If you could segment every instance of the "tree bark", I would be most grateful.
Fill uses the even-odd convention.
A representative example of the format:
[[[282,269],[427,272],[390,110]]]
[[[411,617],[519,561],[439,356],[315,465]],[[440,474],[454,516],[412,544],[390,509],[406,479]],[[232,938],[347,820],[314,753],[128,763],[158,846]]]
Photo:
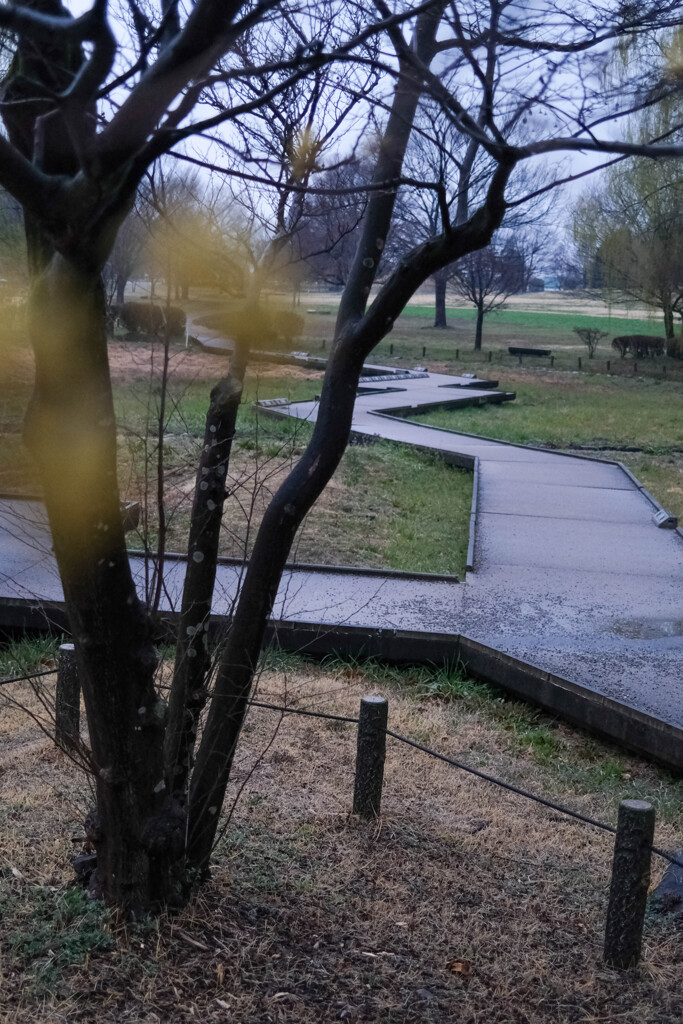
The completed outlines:
[[[446,329],[448,327],[446,313],[446,295],[447,277],[445,271],[436,273],[433,277],[435,292],[435,311],[434,328]]]
[[[479,304],[477,308],[475,338],[474,351],[481,351],[482,347],[484,312],[483,305]]]
[[[82,271],[59,255],[54,255],[33,286],[30,307],[30,331],[36,359],[35,389],[27,417],[24,437],[38,464],[85,699],[96,788],[97,810],[89,819],[89,833],[97,851],[99,884],[107,899],[130,911],[145,910],[157,898],[168,898],[169,866],[181,835],[176,829],[173,810],[165,799],[162,758],[164,711],[153,686],[156,661],[147,615],[136,594],[128,560],[120,511],[116,469],[116,434],[106,347],[104,293],[99,277]]]
[[[665,333],[666,341],[666,349],[667,355],[674,355],[677,351],[677,344],[675,336],[674,317],[673,309],[670,304],[665,303],[663,307]]]
[[[197,472],[188,546],[188,555],[177,641],[173,681],[170,696],[164,755],[167,789],[180,806],[185,806],[199,716],[207,698],[206,684],[211,662],[208,643],[211,608],[215,582],[220,532],[225,496],[226,477],[243,386],[244,364],[234,366],[234,371],[218,382],[212,390],[206,421],[203,450]]]

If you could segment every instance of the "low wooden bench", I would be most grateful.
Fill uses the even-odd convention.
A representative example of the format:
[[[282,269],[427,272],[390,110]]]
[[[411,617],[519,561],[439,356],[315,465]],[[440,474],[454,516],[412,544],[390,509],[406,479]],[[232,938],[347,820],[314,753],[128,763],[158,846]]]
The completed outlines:
[[[552,356],[552,351],[548,349],[533,348],[529,347],[509,346],[508,349],[509,354],[513,356],[525,356],[548,357]]]

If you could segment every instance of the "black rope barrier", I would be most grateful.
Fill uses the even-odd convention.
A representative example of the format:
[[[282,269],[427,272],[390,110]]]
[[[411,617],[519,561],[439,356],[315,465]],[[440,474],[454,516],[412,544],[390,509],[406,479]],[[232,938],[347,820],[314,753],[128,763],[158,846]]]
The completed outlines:
[[[358,718],[348,717],[285,706],[281,706],[253,700],[248,700],[248,704],[251,706],[287,713],[336,721],[354,724],[358,724]]]
[[[8,685],[14,683],[28,681],[50,675],[54,675],[58,669],[55,668],[28,675],[9,678],[0,680],[0,686]]]
[[[591,817],[539,796],[498,778],[440,753],[387,728],[386,735],[395,740],[401,742],[441,761],[506,790],[587,824],[616,836],[616,828]],[[250,705],[276,711],[328,719],[358,724],[358,719],[305,710],[253,701],[248,701]],[[651,845],[651,851],[674,865],[683,867],[683,862],[660,848]]]
[[[385,729],[385,734],[391,738],[494,785],[553,810],[616,836],[616,828],[605,823],[530,792],[464,763],[449,757],[391,730]],[[247,700],[250,706],[282,713],[359,725],[359,718],[337,715],[253,700]],[[0,686],[18,682],[28,681],[54,674],[55,668],[26,676],[0,680]],[[672,864],[683,868],[683,861],[673,856],[659,847],[650,846],[652,852]]]

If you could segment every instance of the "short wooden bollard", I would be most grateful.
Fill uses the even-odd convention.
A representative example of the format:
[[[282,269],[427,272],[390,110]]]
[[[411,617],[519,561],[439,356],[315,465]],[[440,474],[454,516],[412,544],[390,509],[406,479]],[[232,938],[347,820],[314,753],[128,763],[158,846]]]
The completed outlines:
[[[578,357],[578,369],[581,370],[582,368],[582,357]]]
[[[636,966],[640,958],[643,926],[650,876],[651,848],[654,836],[655,810],[648,802],[636,800],[624,800],[620,804],[614,850],[613,865],[604,944],[604,960],[607,965],[620,970],[626,970]]]
[[[610,362],[609,359],[606,363],[606,372],[610,373]]]
[[[80,688],[75,657],[74,645],[70,643],[60,645],[59,651],[55,701],[55,737],[58,744],[64,746],[68,746],[74,737],[78,737],[80,728]]]
[[[492,361],[492,352],[493,351],[489,350],[488,355],[488,362],[491,363]]]
[[[378,696],[369,696],[361,699],[357,741],[357,750],[353,807],[353,812],[368,820],[378,816],[380,812],[386,745],[386,730],[388,719],[388,700]]]
[[[551,355],[550,359],[550,363],[551,369],[554,365],[554,356]]]
[[[456,348],[455,355],[456,360],[459,360],[460,356],[460,350]]]
[[[423,359],[426,355],[426,346],[423,346],[422,351],[422,353]]]
[[[389,349],[390,353],[390,355],[393,355],[394,349],[393,343],[390,343]]]

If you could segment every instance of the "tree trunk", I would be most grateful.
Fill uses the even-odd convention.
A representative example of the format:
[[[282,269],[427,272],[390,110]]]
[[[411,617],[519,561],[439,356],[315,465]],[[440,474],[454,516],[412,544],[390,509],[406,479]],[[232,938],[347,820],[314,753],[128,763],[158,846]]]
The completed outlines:
[[[163,706],[154,689],[155,656],[146,611],[138,600],[127,556],[119,503],[116,467],[116,434],[106,346],[104,294],[99,277],[82,272],[56,254],[33,285],[30,314],[30,331],[36,359],[35,390],[26,420],[25,439],[38,464],[85,699],[98,807],[86,825],[98,853],[97,880],[106,899],[130,911],[146,910],[157,898],[168,898],[173,864],[182,835],[174,810],[165,799],[162,757]]]
[[[666,349],[667,355],[674,355],[677,350],[677,344],[675,336],[674,319],[674,313],[670,304],[664,304],[663,311],[666,342]]]
[[[448,327],[446,315],[446,294],[447,278],[445,272],[439,272],[433,276],[435,292],[435,311],[434,328],[446,329]]]
[[[199,748],[190,791],[188,833],[188,862],[203,875],[207,872],[220,813],[266,627],[293,539],[304,517],[326,485],[340,461],[348,441],[358,381],[365,356],[391,328],[395,317],[382,317],[382,325],[361,333],[356,329],[365,309],[392,218],[396,193],[384,191],[370,198],[364,217],[363,232],[338,310],[333,350],[326,371],[319,410],[312,437],[303,456],[276,493],[262,519],[241,591],[228,641],[221,658],[212,700]],[[399,176],[422,86],[404,67],[405,74],[398,84],[372,180],[385,181]],[[417,18],[413,42],[419,57],[429,65],[434,53],[436,31],[445,2],[440,2]],[[420,284],[441,266],[429,267],[418,275]],[[412,268],[405,267],[399,274],[411,276]]]
[[[474,350],[477,351],[481,351],[482,345],[484,314],[483,304],[477,306],[476,326]]]
[[[164,754],[167,789],[180,806],[185,806],[199,716],[207,698],[206,684],[211,662],[208,642],[212,600],[214,591],[220,532],[226,488],[226,477],[242,392],[245,364],[234,360],[230,374],[213,387],[205,426],[204,443],[196,479],[188,545],[188,558],[179,625]]]
[[[227,786],[230,768],[240,733],[268,619],[271,613],[284,567],[299,526],[339,464],[348,441],[358,381],[363,365],[364,352],[338,337],[328,365],[312,439],[302,457],[271,500],[260,525],[220,663],[191,783],[188,831],[188,863],[201,874],[207,873],[220,810]]]
[[[118,275],[116,282],[116,303],[119,305],[123,305],[125,301],[125,291],[127,280],[123,275]]]

